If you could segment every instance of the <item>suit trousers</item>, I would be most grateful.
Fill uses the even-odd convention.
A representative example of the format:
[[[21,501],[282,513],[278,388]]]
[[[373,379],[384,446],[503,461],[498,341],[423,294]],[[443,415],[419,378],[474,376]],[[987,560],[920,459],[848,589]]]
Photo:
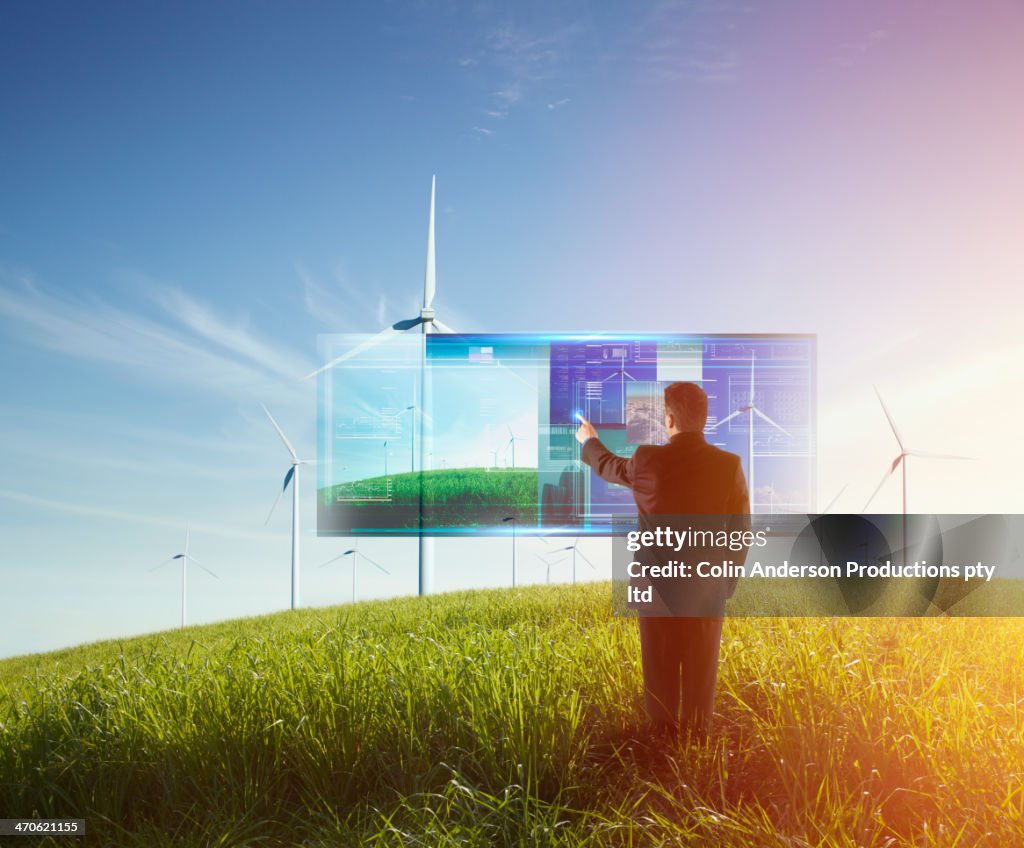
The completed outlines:
[[[706,737],[710,731],[723,619],[719,617],[640,617],[639,622],[646,711],[650,720],[656,725],[666,729],[681,729],[688,733]]]

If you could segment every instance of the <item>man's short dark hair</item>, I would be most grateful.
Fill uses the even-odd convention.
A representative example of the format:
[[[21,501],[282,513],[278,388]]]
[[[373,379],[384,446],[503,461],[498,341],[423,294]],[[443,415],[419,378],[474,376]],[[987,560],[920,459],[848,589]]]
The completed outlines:
[[[708,397],[702,388],[693,382],[675,382],[666,387],[664,394],[664,402],[666,410],[675,419],[677,429],[702,431],[706,425],[708,412]]]

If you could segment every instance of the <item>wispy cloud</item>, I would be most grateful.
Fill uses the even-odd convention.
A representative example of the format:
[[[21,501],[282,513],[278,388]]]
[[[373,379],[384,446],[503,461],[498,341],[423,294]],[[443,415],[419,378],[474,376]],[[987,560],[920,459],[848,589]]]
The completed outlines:
[[[282,345],[272,343],[260,338],[241,322],[227,320],[218,315],[209,307],[178,288],[167,286],[155,286],[152,291],[155,301],[164,308],[167,314],[197,336],[226,351],[271,373],[286,378],[293,378],[307,367],[309,362]]]
[[[478,75],[487,87],[486,102],[481,108],[481,113],[494,120],[504,119],[510,111],[529,102],[556,102],[552,96],[571,83],[574,57],[580,37],[587,29],[580,22],[572,22],[538,31],[534,28],[509,19],[502,19],[485,28],[472,49],[459,60],[459,65],[471,74]],[[474,131],[486,135],[489,127],[475,126]]]
[[[40,286],[30,275],[22,273],[12,280],[10,273],[0,276],[0,319],[6,319],[25,343],[67,355],[76,359],[98,361],[145,377],[147,382],[160,381],[249,398],[265,396],[268,391],[297,398],[309,391],[296,381],[310,363],[286,346],[263,340],[242,324],[219,317],[211,308],[179,290],[167,286],[151,287],[149,293],[164,311],[164,321],[109,303],[94,296],[86,299]]]
[[[185,529],[184,523],[159,516],[76,502],[71,502],[34,495],[30,493],[8,489],[0,489],[0,499],[41,507],[48,510],[146,525]],[[221,538],[264,541],[285,538],[284,534],[267,531],[257,531],[243,527],[232,528],[221,522],[214,524],[191,522],[189,526],[192,530]]]
[[[300,263],[295,263],[295,270],[302,284],[304,305],[308,314],[322,327],[329,327],[335,331],[354,327],[356,323],[353,319],[350,311],[343,308],[343,301],[340,296],[323,285]]]
[[[494,131],[490,129],[478,126],[474,126],[473,131],[482,136],[487,137],[494,135]]]
[[[633,34],[635,45],[635,60],[642,73],[653,80],[716,83],[730,82],[740,76],[742,64],[737,50],[732,46],[738,23],[751,9],[749,5],[731,2],[708,4],[678,0],[662,0],[652,6],[647,16],[638,23]]]
[[[494,92],[494,98],[506,108],[520,101],[522,98],[523,93],[521,84],[509,84]]]
[[[570,98],[564,98],[547,104],[547,110],[554,110],[570,102]]]

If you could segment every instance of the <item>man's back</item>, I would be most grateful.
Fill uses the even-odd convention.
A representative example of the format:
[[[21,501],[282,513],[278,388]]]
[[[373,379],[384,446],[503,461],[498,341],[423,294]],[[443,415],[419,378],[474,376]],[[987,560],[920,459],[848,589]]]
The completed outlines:
[[[749,529],[747,489],[739,457],[707,443],[701,432],[676,433],[666,445],[640,445],[629,459],[612,454],[596,437],[583,445],[582,458],[602,479],[631,488],[638,510],[638,527],[641,531],[667,527],[683,532],[689,529],[740,531]],[[692,577],[655,578],[651,583],[670,614],[692,616],[721,616],[726,602],[736,588],[735,577]],[[692,564],[703,561],[720,564],[723,549],[690,544],[678,550],[674,548],[650,549],[645,551],[645,564],[663,563],[673,559]]]
[[[739,501],[738,483],[743,481],[739,457],[707,443],[701,433],[678,433],[665,445],[643,445],[638,447],[635,456],[632,489],[639,513],[653,515],[729,515],[737,506],[747,507]]]

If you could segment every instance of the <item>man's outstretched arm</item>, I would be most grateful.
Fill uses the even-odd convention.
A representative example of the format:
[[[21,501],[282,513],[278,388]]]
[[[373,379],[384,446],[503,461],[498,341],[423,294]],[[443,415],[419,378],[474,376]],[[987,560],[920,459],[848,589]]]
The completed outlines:
[[[582,446],[581,458],[587,464],[605,481],[632,488],[635,477],[633,457],[627,458],[619,457],[607,449],[597,436],[596,430],[590,422],[580,417],[581,423],[575,435]]]

